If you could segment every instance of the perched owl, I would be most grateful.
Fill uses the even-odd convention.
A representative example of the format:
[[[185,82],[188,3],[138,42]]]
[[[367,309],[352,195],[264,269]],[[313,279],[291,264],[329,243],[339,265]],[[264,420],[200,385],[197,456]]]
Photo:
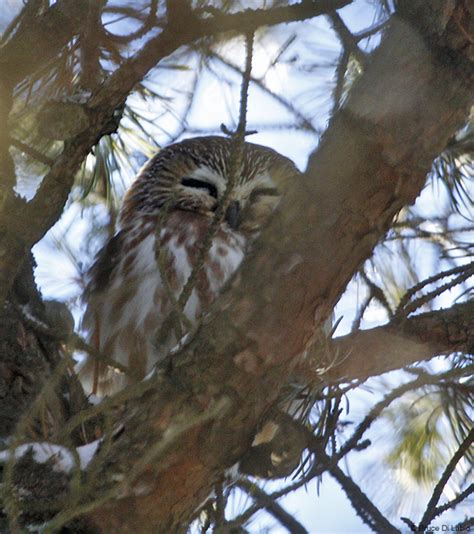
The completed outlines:
[[[124,386],[128,381],[139,380],[167,355],[183,336],[190,331],[240,265],[251,244],[279,201],[281,191],[285,184],[299,174],[293,163],[273,150],[256,144],[244,143],[240,169],[226,202],[227,207],[219,224],[212,228],[216,210],[221,202],[228,183],[233,144],[229,138],[211,136],[186,140],[163,149],[145,165],[125,197],[119,220],[119,230],[99,253],[96,261],[90,270],[85,299],[87,306],[83,323],[90,343],[102,354],[124,366],[128,372],[120,374],[105,364],[91,361],[85,366],[93,376],[94,390],[112,391]],[[194,283],[192,289],[187,283],[191,275]],[[182,294],[186,286],[188,295]]]

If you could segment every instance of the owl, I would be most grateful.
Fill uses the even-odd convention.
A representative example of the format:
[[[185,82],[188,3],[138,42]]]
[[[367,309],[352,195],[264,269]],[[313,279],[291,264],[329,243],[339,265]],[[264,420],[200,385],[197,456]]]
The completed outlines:
[[[101,250],[89,273],[85,295],[86,309],[83,324],[90,344],[101,354],[119,364],[120,372],[114,366],[92,358],[85,364],[85,373],[91,377],[93,391],[111,392],[142,378],[167,356],[183,337],[190,333],[224,286],[236,271],[277,204],[285,185],[300,174],[293,163],[270,148],[245,142],[240,167],[229,191],[228,184],[234,144],[228,137],[209,136],[185,140],[163,149],[145,165],[126,194],[120,214],[118,231]]]

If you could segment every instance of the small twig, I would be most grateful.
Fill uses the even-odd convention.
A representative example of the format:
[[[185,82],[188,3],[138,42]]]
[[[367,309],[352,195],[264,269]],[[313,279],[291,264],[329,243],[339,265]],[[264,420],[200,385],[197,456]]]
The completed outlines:
[[[394,389],[379,402],[375,404],[364,419],[357,427],[352,436],[346,441],[337,454],[338,460],[344,456],[358,444],[363,435],[386,407],[405,393],[423,386],[437,384],[443,379],[464,376],[470,373],[474,369],[474,365],[461,368],[456,368],[440,374],[434,374],[422,373],[417,378]]]
[[[358,47],[358,40],[350,31],[340,16],[335,10],[327,16],[331,22],[333,29],[337,34],[341,43],[346,51],[354,56],[354,57],[363,67],[366,63],[366,54]]]
[[[454,498],[442,505],[435,508],[434,512],[432,517],[433,519],[448,510],[455,507],[458,504],[474,493],[474,483],[471,483],[465,490],[460,493]]]
[[[54,164],[54,160],[43,154],[34,148],[26,144],[21,141],[11,137],[9,137],[10,144],[32,158],[49,167],[50,167]]]
[[[461,458],[463,457],[474,440],[474,429],[472,429],[465,438],[447,465],[440,479],[434,488],[433,493],[428,503],[425,511],[419,525],[419,529],[426,529],[436,515],[436,505],[440,498],[444,488]]]
[[[400,519],[409,527],[412,532],[417,532],[417,527],[409,518],[405,517],[401,517]]]
[[[255,484],[245,479],[237,481],[236,485],[244,491],[264,508],[278,521],[292,534],[308,534],[308,532],[300,522],[299,522],[280,505],[276,501],[273,497],[265,492]]]
[[[174,296],[172,300],[174,312],[178,318],[183,318],[183,311],[195,287],[197,278],[203,267],[215,236],[224,217],[230,199],[230,195],[237,180],[242,163],[243,151],[243,145],[247,134],[246,129],[246,119],[248,99],[248,92],[251,75],[253,52],[253,33],[246,34],[246,64],[242,80],[238,127],[233,136],[233,146],[231,152],[231,159],[228,172],[226,188],[207,230],[193,266],[190,274],[176,302]],[[167,325],[165,320],[156,338],[160,338]],[[181,337],[177,331],[178,340]]]
[[[137,29],[137,30],[126,35],[117,35],[110,32],[106,31],[106,35],[115,42],[121,44],[127,44],[142,37],[151,30],[158,20],[157,15],[158,0],[150,0],[150,9],[148,14],[141,27]]]
[[[212,241],[224,217],[237,176],[241,166],[243,153],[243,146],[245,138],[246,119],[248,96],[248,90],[250,81],[253,52],[253,33],[246,34],[246,64],[241,87],[240,108],[238,126],[233,138],[233,149],[231,153],[231,158],[227,180],[226,188],[205,236],[197,258],[190,275],[178,299],[178,304],[183,310],[194,288],[198,274],[202,268],[205,260],[212,245]]]
[[[400,531],[391,524],[382,514],[379,510],[354,481],[349,477],[336,465],[329,469],[330,474],[338,481],[352,505],[357,514],[374,532],[388,534],[398,534]]]
[[[356,312],[356,314],[351,326],[351,332],[355,332],[360,329],[360,325],[363,317],[369,305],[373,298],[373,295],[369,293],[362,303],[358,308]]]
[[[358,42],[374,35],[387,27],[389,23],[389,19],[387,19],[368,28],[356,34],[353,34],[354,37]]]
[[[407,291],[401,300],[394,315],[394,318],[401,320],[406,317],[412,312],[442,293],[454,287],[474,275],[474,261],[471,264],[458,266],[450,270],[444,271],[426,279],[415,285]],[[419,291],[428,285],[446,277],[454,275],[460,273],[458,277],[454,278],[453,280],[418,298],[409,303],[410,299]]]
[[[342,52],[337,65],[336,72],[336,84],[335,84],[332,96],[333,100],[333,105],[331,113],[332,117],[341,106],[342,102],[344,86],[345,76],[349,59],[349,54],[345,48],[343,48]]]
[[[387,312],[390,318],[393,319],[393,312],[384,293],[382,289],[378,286],[371,280],[369,278],[363,269],[358,272],[368,287],[370,291],[371,296],[381,304]]]
[[[306,117],[288,100],[281,95],[274,92],[268,88],[262,80],[252,76],[251,81],[280,104],[286,108],[289,112],[293,114],[298,121],[300,127],[319,135],[321,133],[312,123],[310,119]],[[236,65],[226,59],[216,52],[209,51],[215,59],[230,69],[243,75],[242,70]]]

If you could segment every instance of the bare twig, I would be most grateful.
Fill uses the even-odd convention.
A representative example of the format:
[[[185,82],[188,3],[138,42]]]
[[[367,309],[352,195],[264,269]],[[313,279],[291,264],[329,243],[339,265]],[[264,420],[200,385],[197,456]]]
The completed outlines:
[[[436,374],[421,373],[417,378],[394,389],[379,402],[373,406],[369,413],[357,427],[353,434],[344,444],[339,450],[336,457],[339,459],[346,455],[349,451],[356,447],[365,432],[369,429],[373,422],[377,419],[384,409],[395,400],[407,392],[421,387],[440,383],[443,379],[466,376],[474,369],[474,365],[453,369],[444,373]]]
[[[157,22],[157,14],[158,0],[150,0],[149,12],[143,23],[141,27],[135,31],[126,35],[116,35],[106,31],[107,36],[115,42],[122,44],[127,44],[142,37],[148,33],[153,27]]]
[[[196,283],[196,279],[202,267],[212,245],[212,241],[224,217],[230,199],[230,195],[237,180],[242,163],[243,151],[243,145],[246,133],[246,121],[248,94],[248,90],[250,82],[253,52],[253,32],[246,35],[246,63],[241,86],[239,117],[237,129],[233,138],[233,146],[227,179],[226,188],[209,226],[191,273],[179,297],[178,302],[180,309],[184,309]]]
[[[24,153],[30,157],[49,167],[53,166],[54,160],[45,155],[34,148],[28,145],[17,139],[10,137],[9,140],[11,145],[17,148]]]
[[[352,505],[358,516],[375,532],[379,533],[396,534],[400,533],[382,514],[356,483],[349,477],[336,465],[329,468],[330,474],[338,481]]]
[[[276,101],[283,106],[295,117],[298,122],[298,126],[304,129],[312,132],[319,135],[321,133],[312,123],[310,119],[306,117],[288,100],[281,95],[274,92],[268,88],[262,80],[252,76],[251,79],[252,83],[256,85]],[[242,70],[236,65],[226,59],[218,53],[210,50],[211,55],[224,65],[236,72],[243,74]]]
[[[368,38],[376,34],[387,27],[389,22],[389,20],[384,20],[384,21],[377,23],[363,31],[360,32],[354,35],[355,39],[358,41]]]
[[[358,272],[366,284],[370,292],[371,296],[381,304],[386,311],[389,317],[393,317],[393,312],[385,295],[382,289],[373,282],[368,276],[364,269],[362,269]]]
[[[331,115],[332,117],[340,107],[341,107],[344,89],[345,76],[348,64],[349,58],[349,54],[345,48],[344,48],[339,58],[335,74],[336,74],[336,82],[334,88],[332,97],[333,99],[333,105]]]
[[[236,485],[243,490],[263,508],[267,510],[269,514],[273,516],[284,527],[292,534],[308,534],[308,532],[301,523],[296,520],[292,515],[285,511],[283,507],[277,503],[275,499],[261,489],[256,484],[244,479],[238,481]],[[237,523],[233,522],[234,526]]]
[[[470,277],[474,275],[474,262],[468,265],[461,265],[449,270],[439,273],[420,282],[408,290],[401,300],[394,316],[398,319],[406,317],[411,313],[440,294],[454,287]],[[419,291],[428,285],[441,279],[458,274],[453,280],[418,298],[409,303],[410,299]]]
[[[366,54],[358,47],[358,40],[350,31],[338,13],[335,11],[327,15],[344,48],[348,53],[352,54],[357,61],[363,66],[366,64]]]
[[[433,511],[432,519],[440,515],[446,511],[453,508],[458,504],[463,501],[471,495],[474,491],[474,483],[471,483],[465,490],[461,492],[454,498],[442,505],[436,507]]]
[[[447,483],[460,459],[464,456],[474,440],[474,429],[471,429],[447,465],[443,473],[435,487],[419,525],[419,531],[426,529],[437,514],[437,510],[436,506]]]

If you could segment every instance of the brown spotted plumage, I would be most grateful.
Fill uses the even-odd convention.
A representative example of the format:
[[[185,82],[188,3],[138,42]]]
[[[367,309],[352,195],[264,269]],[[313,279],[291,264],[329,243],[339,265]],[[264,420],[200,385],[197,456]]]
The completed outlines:
[[[182,292],[199,258],[217,207],[222,200],[227,184],[233,144],[229,139],[221,137],[203,137],[183,141],[162,150],[146,164],[126,195],[120,216],[119,231],[99,253],[95,263],[90,270],[85,299],[87,305],[83,324],[91,344],[110,361],[118,362],[123,370],[119,372],[103,361],[89,360],[85,367],[95,390],[118,389],[130,381],[140,379],[156,365],[192,329],[240,264],[251,242],[268,219],[277,203],[284,183],[299,174],[292,162],[269,148],[245,142],[240,171],[227,200],[227,209],[212,238],[200,269],[193,276],[194,285],[181,309]]]

